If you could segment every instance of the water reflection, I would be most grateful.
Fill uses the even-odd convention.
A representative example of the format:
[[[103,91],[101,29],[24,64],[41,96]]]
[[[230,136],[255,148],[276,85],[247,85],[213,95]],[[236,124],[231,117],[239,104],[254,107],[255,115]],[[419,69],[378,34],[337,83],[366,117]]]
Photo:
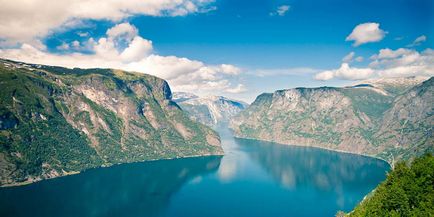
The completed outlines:
[[[0,216],[118,216],[153,216],[160,215],[168,204],[171,197],[186,182],[193,179],[200,179],[201,175],[217,171],[222,157],[202,157],[198,158],[159,161],[151,162],[121,165],[108,168],[91,170],[77,175],[48,180],[26,186],[0,189]]]
[[[252,140],[235,139],[227,128],[219,129],[225,154],[224,158],[216,157],[209,157],[173,160],[121,165],[113,167],[91,170],[82,174],[45,181],[26,186],[0,189],[0,216],[132,216],[187,217],[204,216],[211,217],[230,216],[245,217],[280,216],[333,216],[339,210],[349,211],[385,177],[385,172],[389,169],[387,163],[374,159],[355,155],[339,153],[312,148],[288,146]]]
[[[281,145],[269,142],[240,139],[235,140],[240,146],[250,157],[254,161],[261,165],[268,174],[283,187],[289,190],[303,189],[305,187],[314,188],[318,191],[329,192],[334,192],[336,195],[336,204],[340,207],[344,207],[347,199],[351,199],[349,192],[360,191],[361,186],[374,186],[378,184],[378,180],[371,177],[384,177],[386,172],[389,168],[388,163],[375,159],[357,155],[341,153],[313,148]],[[345,198],[344,191],[347,194]]]

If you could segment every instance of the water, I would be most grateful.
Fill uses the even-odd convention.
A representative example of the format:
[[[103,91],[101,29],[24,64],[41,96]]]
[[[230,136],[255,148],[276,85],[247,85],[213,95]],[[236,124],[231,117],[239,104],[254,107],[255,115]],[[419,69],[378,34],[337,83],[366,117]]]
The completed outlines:
[[[372,158],[317,149],[282,145],[258,141],[234,139],[228,131],[223,128],[220,132],[226,155],[222,157],[205,157],[119,165],[108,168],[92,169],[80,174],[48,180],[25,186],[0,189],[0,216],[145,216],[174,216],[178,217],[209,216],[244,216],[248,217],[261,216],[333,216],[339,210],[350,211],[360,200],[383,180],[389,167],[385,162]]]

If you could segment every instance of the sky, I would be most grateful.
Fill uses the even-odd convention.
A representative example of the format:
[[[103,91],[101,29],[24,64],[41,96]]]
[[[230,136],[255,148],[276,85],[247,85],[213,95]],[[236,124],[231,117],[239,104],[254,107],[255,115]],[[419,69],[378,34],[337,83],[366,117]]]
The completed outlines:
[[[433,33],[434,29],[434,4],[432,0],[289,0],[131,0],[127,1],[111,0],[102,1],[92,0],[77,0],[72,2],[64,0],[0,0],[0,57],[33,63],[86,68],[115,68],[152,74],[167,80],[173,91],[184,91],[202,95],[220,95],[251,102],[261,93],[296,87],[339,86],[350,85],[364,79],[380,77],[434,76],[434,66]]]

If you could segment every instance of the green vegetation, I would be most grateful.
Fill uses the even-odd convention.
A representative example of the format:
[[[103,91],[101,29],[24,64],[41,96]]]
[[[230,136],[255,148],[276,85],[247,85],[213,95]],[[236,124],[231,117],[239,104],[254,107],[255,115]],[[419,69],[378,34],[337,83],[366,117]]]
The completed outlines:
[[[59,112],[57,111],[54,94],[62,93],[62,89],[56,85],[36,75],[24,73],[24,70],[11,71],[0,67],[0,79],[2,83],[2,90],[0,94],[0,113],[12,123],[8,126],[2,126],[0,129],[0,147],[1,153],[5,153],[6,160],[17,167],[12,176],[19,181],[23,180],[25,176],[40,174],[48,167],[55,170],[74,171],[84,168],[94,167],[100,164],[101,160],[96,156],[96,152],[89,146],[87,138],[78,130],[69,125]],[[2,179],[8,174],[1,174]],[[2,117],[1,122],[5,121]]]
[[[366,198],[363,202],[359,204],[349,216],[359,217],[360,216],[370,216],[374,217],[381,216],[419,216],[423,217],[434,216],[434,156],[427,154],[414,160],[410,166],[403,162],[397,163],[394,169],[388,175],[387,179],[377,187],[377,189]]]
[[[171,100],[171,92],[167,82],[153,76],[108,69],[68,69],[59,67],[28,65],[0,59],[0,81],[2,89],[0,93],[0,185],[9,184],[54,177],[90,168],[120,163],[201,155],[222,154],[217,134],[209,128],[193,121]]]
[[[385,111],[390,108],[393,101],[394,97],[388,96],[381,94],[369,89],[355,88],[346,88],[341,90],[344,94],[346,96],[350,98],[352,102],[353,109],[357,112],[362,112],[369,116],[373,120],[381,119],[382,116]]]

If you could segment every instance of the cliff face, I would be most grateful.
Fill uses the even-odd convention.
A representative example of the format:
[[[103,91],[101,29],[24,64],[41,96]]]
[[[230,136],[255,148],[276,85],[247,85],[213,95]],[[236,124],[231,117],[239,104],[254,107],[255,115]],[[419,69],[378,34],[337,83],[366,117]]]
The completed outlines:
[[[218,135],[208,127],[193,121],[171,100],[172,94],[166,81],[149,75],[106,69],[73,69],[18,63],[5,60],[0,61],[0,80],[2,89],[0,97],[0,185],[37,181],[41,179],[60,176],[94,167],[107,166],[120,163],[203,155],[219,155],[223,153]]]
[[[407,159],[412,157],[421,155],[427,152],[434,153],[434,140],[433,136],[434,120],[434,77],[411,89],[404,94],[396,98],[391,108],[385,113],[378,132],[374,135],[382,147],[382,151],[381,157],[386,158],[397,157]],[[391,161],[396,160],[392,158]],[[390,153],[390,155],[384,155]]]
[[[276,91],[272,94],[261,94],[252,105],[235,117],[231,123],[231,127],[237,137],[263,140],[295,145],[312,146],[379,157],[391,162],[397,159],[408,158],[411,152],[421,153],[432,150],[433,144],[432,136],[433,126],[433,77],[425,82],[412,87],[403,87],[387,81],[360,84],[351,87],[339,88],[322,87],[318,88],[300,88]],[[412,82],[406,82],[407,85]]]
[[[175,92],[173,97],[175,102],[176,102],[180,105],[182,109],[188,113],[192,119],[202,123],[206,125],[214,127],[220,124],[227,124],[231,118],[238,114],[241,111],[245,109],[248,105],[243,102],[230,99],[221,96],[217,96],[199,97],[195,95],[190,93],[180,92]]]

